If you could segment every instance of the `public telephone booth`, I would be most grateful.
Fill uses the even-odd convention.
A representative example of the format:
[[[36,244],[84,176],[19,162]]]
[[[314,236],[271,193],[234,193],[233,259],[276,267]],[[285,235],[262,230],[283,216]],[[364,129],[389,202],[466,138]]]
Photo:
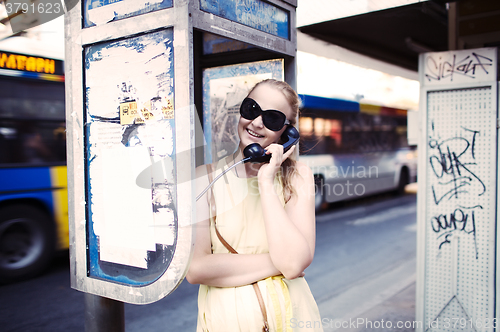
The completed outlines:
[[[97,296],[135,304],[147,304],[165,297],[179,285],[187,271],[193,245],[192,223],[195,218],[194,166],[222,158],[234,151],[239,104],[252,86],[261,79],[272,78],[284,80],[295,88],[295,57],[296,51],[295,18],[296,0],[227,0],[219,1],[197,0],[162,0],[146,3],[134,0],[114,1],[97,1],[85,0],[66,15],[66,78],[68,149],[68,174],[70,229],[71,280],[72,288]]]

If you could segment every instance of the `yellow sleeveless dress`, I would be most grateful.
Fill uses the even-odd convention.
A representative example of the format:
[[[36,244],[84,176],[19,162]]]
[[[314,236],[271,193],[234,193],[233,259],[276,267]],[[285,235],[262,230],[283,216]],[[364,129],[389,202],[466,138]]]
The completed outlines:
[[[230,171],[215,183],[213,190],[217,214],[216,219],[218,229],[223,238],[240,254],[256,254],[269,252],[259,193],[257,178],[240,178]],[[249,285],[237,287],[216,287],[200,285],[198,299],[198,313],[197,332],[261,332],[263,325],[263,316],[253,286]],[[317,305],[305,279],[301,277],[291,280],[286,279],[281,276],[268,278],[258,282],[266,307],[270,331],[288,332],[305,331],[323,331],[322,324]],[[210,225],[212,248],[212,253],[225,253],[229,252],[218,239],[214,227],[214,216],[210,215]],[[227,168],[227,157],[218,162],[214,178],[223,170]],[[284,201],[281,181],[278,175],[274,183],[284,206]]]

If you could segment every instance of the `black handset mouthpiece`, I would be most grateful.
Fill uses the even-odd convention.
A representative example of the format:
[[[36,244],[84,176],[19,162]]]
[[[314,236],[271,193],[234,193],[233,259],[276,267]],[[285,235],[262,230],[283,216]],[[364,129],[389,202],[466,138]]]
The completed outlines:
[[[244,148],[243,153],[244,156],[247,160],[244,162],[252,162],[257,163],[268,162],[270,159],[271,155],[266,155],[265,150],[257,143],[252,143]]]
[[[252,143],[246,147],[243,151],[244,157],[245,157],[244,162],[260,163],[265,162],[269,162],[272,154],[266,154],[266,151],[257,143]],[[284,141],[283,146],[284,152],[288,151],[292,146],[298,143],[300,136],[298,130],[292,126],[288,126],[283,133],[281,137],[282,141]]]

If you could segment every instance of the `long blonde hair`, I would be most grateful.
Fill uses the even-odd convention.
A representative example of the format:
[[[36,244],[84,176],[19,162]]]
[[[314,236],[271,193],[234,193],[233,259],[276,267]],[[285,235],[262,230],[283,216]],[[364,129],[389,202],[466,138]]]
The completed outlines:
[[[260,85],[266,84],[281,92],[285,97],[292,110],[292,117],[290,120],[290,125],[295,126],[299,112],[300,100],[298,95],[294,89],[286,82],[273,79],[267,79],[258,83],[250,90],[249,94]],[[281,166],[281,173],[283,186],[284,188],[285,200],[288,201],[295,192],[295,191],[292,185],[292,179],[296,173],[296,160],[293,159],[293,154],[283,162]],[[282,144],[281,137],[278,143]]]

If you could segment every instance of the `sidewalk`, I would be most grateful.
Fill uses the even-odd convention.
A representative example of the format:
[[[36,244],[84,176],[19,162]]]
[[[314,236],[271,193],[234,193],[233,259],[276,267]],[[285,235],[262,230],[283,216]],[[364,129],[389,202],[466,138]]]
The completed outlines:
[[[415,316],[416,284],[414,272],[415,258],[406,261],[376,278],[370,280],[362,286],[347,290],[333,301],[322,305],[328,309],[324,310],[325,317],[340,317],[334,321],[326,321],[323,325],[325,332],[384,332],[388,331],[403,332],[414,332],[417,325]],[[359,208],[361,215],[368,214],[367,209],[373,209],[377,211],[384,207],[382,203]],[[405,190],[406,194],[416,194],[418,187],[416,182],[406,186]],[[358,301],[356,307],[351,307],[352,301]],[[339,210],[336,214],[343,214]],[[339,307],[339,302],[344,305]]]
[[[366,311],[361,310],[356,314],[345,317],[339,321],[330,322],[326,321],[323,325],[325,332],[384,332],[388,331],[401,332],[414,332],[417,325],[415,322],[416,281],[413,281],[393,295],[366,310]]]
[[[394,331],[401,332],[411,332],[415,331],[415,315],[416,285],[414,281],[413,283],[382,303],[364,314],[365,324],[362,328],[352,329],[345,329],[345,331],[356,332]],[[411,183],[405,187],[405,192],[416,194],[418,187],[417,183]],[[384,323],[382,328],[382,319]],[[392,328],[388,328],[390,324]]]
[[[352,332],[372,332],[379,331],[411,332],[415,331],[415,313],[416,285],[414,281],[413,283],[382,303],[366,312],[361,319],[364,320],[364,326],[354,329],[344,329],[341,331]],[[411,183],[405,187],[405,192],[416,194],[418,187],[417,183]]]
[[[359,320],[360,324],[355,328],[339,329],[339,331],[354,332],[380,332],[384,331],[411,332],[415,331],[414,325],[415,317],[415,283],[412,284],[384,302],[364,313]]]

